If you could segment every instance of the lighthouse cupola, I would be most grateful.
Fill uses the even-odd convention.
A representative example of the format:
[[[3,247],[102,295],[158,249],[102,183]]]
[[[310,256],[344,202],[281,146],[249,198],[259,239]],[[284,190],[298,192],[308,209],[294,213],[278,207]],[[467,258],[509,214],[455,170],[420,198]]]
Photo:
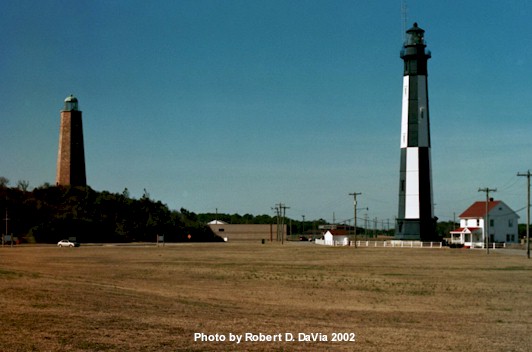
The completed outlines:
[[[424,35],[425,31],[419,27],[417,23],[414,23],[413,27],[406,31],[406,38],[402,49],[399,56],[404,60],[404,75],[427,75],[427,62],[431,57],[430,51],[426,50],[426,45],[424,39]]]
[[[421,45],[425,46],[424,39],[424,33],[425,31],[423,29],[419,28],[417,22],[413,24],[413,27],[406,31],[406,35],[407,35],[405,44],[408,46],[417,45]]]
[[[69,95],[64,101],[64,110],[62,111],[78,111],[78,99],[72,95]]]

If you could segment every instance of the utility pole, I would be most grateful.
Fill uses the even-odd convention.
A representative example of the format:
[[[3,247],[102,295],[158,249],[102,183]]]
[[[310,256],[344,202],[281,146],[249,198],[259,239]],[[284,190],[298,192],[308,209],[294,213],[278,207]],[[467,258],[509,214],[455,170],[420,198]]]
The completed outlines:
[[[278,232],[277,230],[278,236],[278,240],[279,238],[279,233],[281,238],[281,243],[284,244],[284,226],[286,210],[287,209],[291,208],[286,206],[282,203],[278,203],[280,204],[276,204],[276,209],[278,220]]]
[[[2,236],[2,247],[4,247],[5,240],[5,236],[9,235],[8,234],[8,222],[10,219],[8,217],[8,211],[6,206],[5,213],[5,235]],[[11,243],[12,245],[12,242]]]
[[[478,192],[485,192],[486,194],[485,218],[484,225],[484,232],[486,248],[487,252],[485,253],[489,254],[489,225],[490,227],[489,220],[489,193],[491,192],[495,192],[498,190],[496,189],[492,189],[485,187],[487,188],[479,188]],[[473,245],[472,236],[473,236],[471,233],[471,245]]]
[[[302,224],[302,236],[304,236],[305,226],[305,215],[302,215],[302,221],[303,219]]]
[[[364,225],[364,229],[365,230],[364,232],[365,238],[367,241],[367,235],[368,237],[367,233],[368,225],[368,215],[369,214],[365,213]]]
[[[276,211],[275,212],[277,222],[276,231],[276,240],[279,241],[280,233],[280,210],[277,204],[276,205],[274,209],[272,206],[272,210]]]
[[[525,174],[522,173],[518,173],[517,176],[526,176],[527,178],[527,216],[526,235],[527,257],[529,260],[530,258],[530,234],[529,230],[530,222],[530,180],[531,173],[529,169]]]
[[[362,193],[353,192],[348,194],[354,197],[354,234],[355,248],[357,248],[357,195],[361,195]]]
[[[8,232],[8,223],[11,219],[8,216],[8,210],[6,206],[5,213],[5,234],[6,235],[2,236],[2,247],[4,247],[5,241],[5,236],[9,236],[10,240],[10,246],[13,247],[13,234],[9,235]]]
[[[286,214],[286,209],[288,209],[291,207],[288,207],[283,204],[281,204],[282,214],[282,234],[283,232],[282,240],[282,244],[284,244],[284,225]]]

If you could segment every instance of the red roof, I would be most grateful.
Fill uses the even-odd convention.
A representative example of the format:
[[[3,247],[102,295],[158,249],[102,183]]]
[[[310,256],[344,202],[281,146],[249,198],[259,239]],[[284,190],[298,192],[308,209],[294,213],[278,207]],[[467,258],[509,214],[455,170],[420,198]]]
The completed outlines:
[[[484,201],[478,201],[474,203],[467,209],[461,214],[458,216],[461,218],[483,218],[486,214],[486,202]],[[489,212],[501,202],[499,201],[490,201],[488,205],[488,212]]]
[[[482,229],[479,227],[461,227],[457,229],[449,232],[454,233],[460,233],[467,229],[471,232]]]
[[[347,232],[346,230],[338,229],[331,230],[333,229],[327,231],[333,235],[334,236],[347,236]]]

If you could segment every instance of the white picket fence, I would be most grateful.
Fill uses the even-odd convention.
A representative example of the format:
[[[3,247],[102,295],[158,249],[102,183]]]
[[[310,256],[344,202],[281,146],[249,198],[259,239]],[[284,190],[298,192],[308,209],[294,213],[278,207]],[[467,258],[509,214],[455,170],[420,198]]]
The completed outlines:
[[[486,248],[486,244],[483,242],[472,242],[474,243],[469,242],[465,242],[464,245],[465,246],[469,248],[476,249],[474,248],[478,249],[478,248],[482,249]],[[500,243],[493,242],[489,243],[489,248],[492,249],[502,248],[506,248],[506,243]]]
[[[385,248],[383,247],[394,248],[443,248],[443,242],[432,242],[410,241],[399,240],[377,241],[360,240],[356,242],[356,247],[372,247],[376,248],[378,247]],[[346,242],[340,241],[326,241],[322,239],[316,239],[315,242],[316,244],[332,246],[355,246],[355,241],[350,241],[348,245]],[[494,249],[501,248],[506,248],[506,243],[490,243],[490,248]],[[479,242],[478,244],[469,248],[485,248],[485,244]],[[470,243],[466,243],[466,246],[469,247]]]
[[[405,248],[443,248],[443,242],[431,242],[411,241],[391,240],[389,241],[356,241],[357,247],[382,247]],[[355,241],[351,241],[350,244],[351,246],[355,246]]]
[[[334,246],[346,246],[349,244],[344,241],[327,241],[323,239],[316,239],[315,242],[315,244],[321,245]],[[355,244],[350,244],[349,245],[353,245]],[[352,240],[351,243],[353,243]]]

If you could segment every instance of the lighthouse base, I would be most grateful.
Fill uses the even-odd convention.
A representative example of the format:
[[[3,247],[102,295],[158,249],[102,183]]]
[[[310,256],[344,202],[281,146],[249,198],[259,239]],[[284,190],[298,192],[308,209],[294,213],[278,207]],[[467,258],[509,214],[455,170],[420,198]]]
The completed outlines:
[[[397,219],[396,224],[395,239],[400,240],[420,240],[420,221],[417,219]]]
[[[394,238],[398,240],[413,240],[428,241],[432,241],[436,240],[435,227],[435,222],[432,218],[425,221],[423,221],[420,219],[396,219],[396,227],[395,234]]]

